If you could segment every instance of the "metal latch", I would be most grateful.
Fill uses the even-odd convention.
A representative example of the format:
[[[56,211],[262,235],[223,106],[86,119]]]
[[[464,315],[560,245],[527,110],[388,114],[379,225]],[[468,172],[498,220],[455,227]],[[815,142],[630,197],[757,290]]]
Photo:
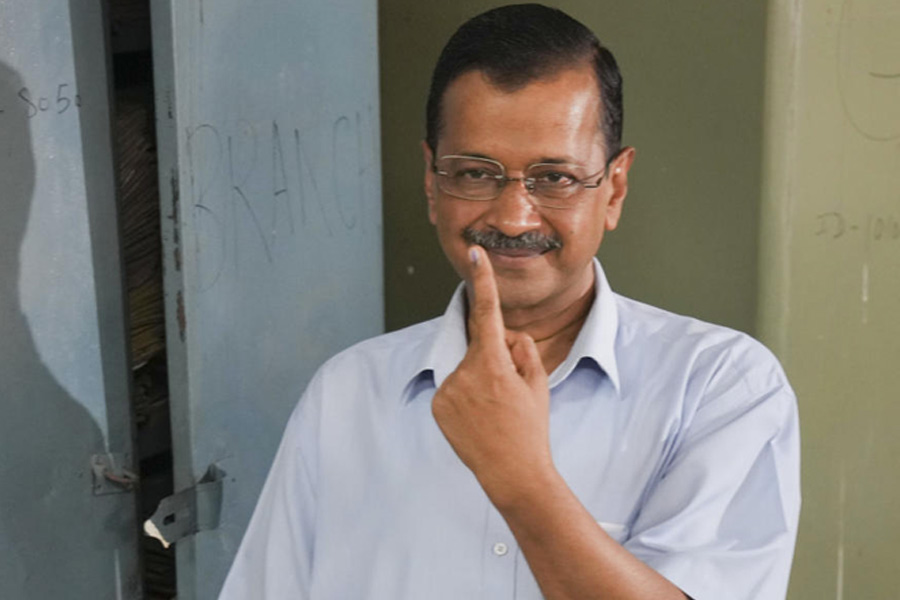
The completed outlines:
[[[210,465],[206,473],[195,486],[181,491],[161,500],[156,511],[144,524],[143,528],[146,535],[159,540],[165,548],[184,538],[201,531],[215,529],[219,526],[222,500],[223,479],[227,474],[215,465]]]
[[[130,463],[130,455],[114,453],[108,454],[96,454],[91,457],[91,464],[93,491],[93,495],[102,495],[133,492],[138,479],[137,475],[124,466]]]

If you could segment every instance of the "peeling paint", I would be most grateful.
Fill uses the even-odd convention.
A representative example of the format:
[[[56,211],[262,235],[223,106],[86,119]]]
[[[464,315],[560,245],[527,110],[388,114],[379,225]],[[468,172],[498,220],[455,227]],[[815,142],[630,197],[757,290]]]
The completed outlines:
[[[180,193],[178,183],[178,177],[177,170],[173,168],[170,175],[170,180],[172,204],[172,211],[168,218],[172,221],[174,226],[173,239],[174,243],[179,244],[180,240],[179,206],[180,200]]]
[[[172,211],[168,218],[172,221],[173,227],[173,258],[176,271],[181,271],[182,265],[182,252],[180,244],[180,224],[179,215],[180,193],[177,170],[173,168],[170,175],[170,180],[172,204]]]
[[[186,319],[183,296],[183,292],[179,290],[176,297],[176,316],[179,332],[180,341],[185,342]]]

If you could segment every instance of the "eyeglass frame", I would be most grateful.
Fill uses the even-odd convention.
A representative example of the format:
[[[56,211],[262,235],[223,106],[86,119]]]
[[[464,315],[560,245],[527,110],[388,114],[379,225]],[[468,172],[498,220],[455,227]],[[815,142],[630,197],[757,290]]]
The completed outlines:
[[[500,168],[501,174],[489,176],[499,183],[496,195],[488,198],[469,198],[446,191],[439,185],[439,189],[444,193],[458,199],[474,202],[490,202],[499,198],[507,184],[511,182],[520,181],[524,184],[526,191],[534,198],[537,205],[551,208],[570,209],[581,202],[576,202],[571,207],[547,205],[539,201],[543,198],[535,192],[536,179],[527,177],[510,177],[506,175],[507,171],[506,167],[499,161],[482,156],[460,155],[451,154],[442,156],[432,161],[432,172],[441,177],[450,177],[450,173],[438,169],[437,162],[447,159],[464,159],[477,160],[492,163]],[[573,180],[584,189],[595,189],[599,187],[606,176],[610,165],[622,152],[618,152],[609,159],[601,170],[594,174],[581,179]],[[573,167],[580,166],[570,163],[555,163],[539,162],[526,166],[524,173],[537,166],[560,167],[568,166]],[[595,183],[585,183],[590,181],[599,175]],[[581,193],[576,191],[573,196]]]

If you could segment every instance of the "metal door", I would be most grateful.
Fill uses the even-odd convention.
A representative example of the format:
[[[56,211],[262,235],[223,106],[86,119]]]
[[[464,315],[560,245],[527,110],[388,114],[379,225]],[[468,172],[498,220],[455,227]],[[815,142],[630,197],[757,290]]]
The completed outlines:
[[[98,599],[139,598],[135,498],[127,483],[132,451],[127,354],[109,112],[104,21],[100,1],[0,0],[0,411],[0,599]]]
[[[383,331],[383,299],[378,104],[377,19],[376,0],[225,0],[216,2],[161,0],[152,5],[164,243],[167,329],[176,495],[165,508],[169,523],[159,522],[164,537],[177,542],[179,598],[213,598],[218,593],[252,511],[289,414],[315,369],[329,356],[356,341]]]

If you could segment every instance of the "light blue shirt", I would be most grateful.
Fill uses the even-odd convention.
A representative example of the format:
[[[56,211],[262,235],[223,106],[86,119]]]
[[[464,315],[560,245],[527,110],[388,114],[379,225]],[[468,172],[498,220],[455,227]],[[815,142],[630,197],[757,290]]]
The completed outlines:
[[[799,514],[799,436],[795,397],[778,362],[761,344],[740,333],[654,308],[614,294],[596,261],[596,299],[568,357],[551,375],[550,438],[555,465],[584,506],[613,538],[696,600],[771,600],[785,597]],[[506,523],[435,425],[430,406],[435,391],[466,354],[465,303],[461,285],[442,317],[359,343],[329,360],[314,376],[291,418],[257,506],[224,587],[221,599],[403,600],[537,599],[543,596]]]

